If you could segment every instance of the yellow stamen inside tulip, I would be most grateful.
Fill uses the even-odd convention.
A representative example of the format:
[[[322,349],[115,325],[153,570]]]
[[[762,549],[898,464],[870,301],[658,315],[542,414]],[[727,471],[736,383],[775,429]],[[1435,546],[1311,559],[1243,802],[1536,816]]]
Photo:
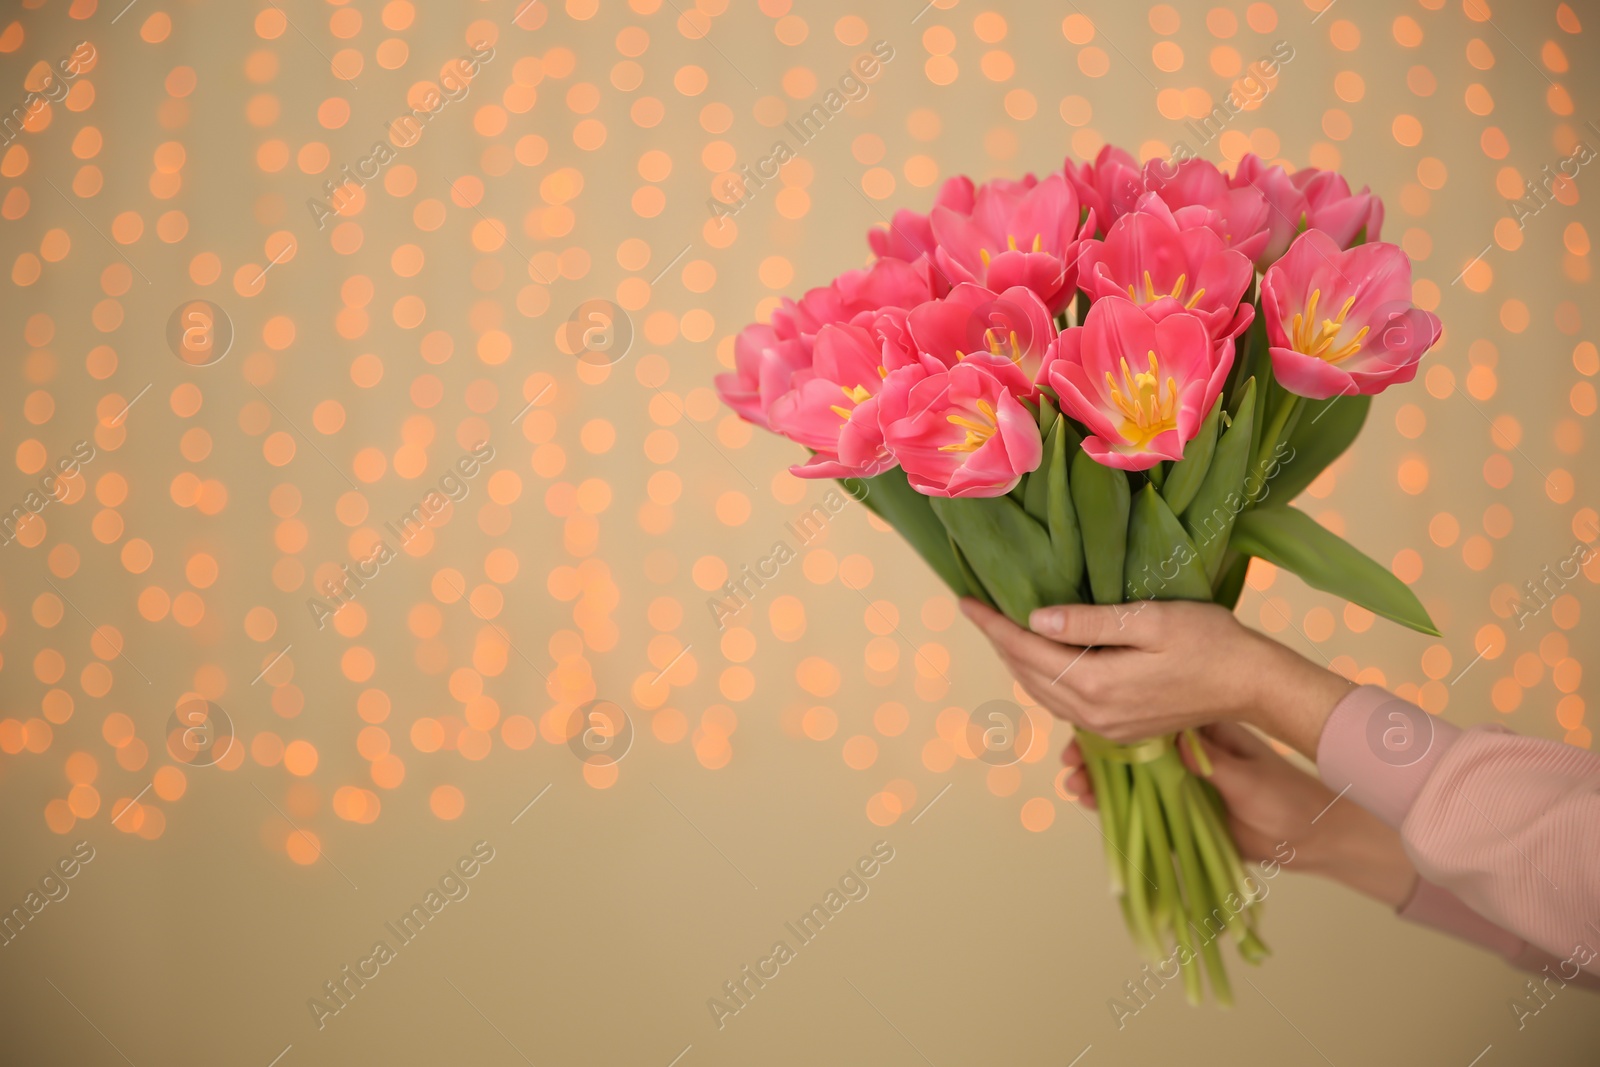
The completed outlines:
[[[1182,301],[1187,281],[1187,274],[1180,274],[1170,293],[1159,292],[1154,284],[1149,271],[1143,271],[1144,295],[1141,299],[1135,285],[1131,283],[1127,286],[1129,297],[1139,303],[1151,303],[1159,299],[1170,298]],[[1205,293],[1204,287],[1199,287],[1184,303],[1185,309],[1193,310]]]
[[[985,331],[985,339],[989,352],[994,355],[1007,357],[1014,363],[1019,363],[1024,353],[1017,332],[1013,330],[1007,335],[1002,334],[997,328],[991,327]],[[1009,342],[1009,353],[1005,351],[1002,342],[1002,336]]]
[[[1110,370],[1104,373],[1111,401],[1123,418],[1120,431],[1124,439],[1141,449],[1162,433],[1176,429],[1179,404],[1178,387],[1174,377],[1167,376],[1163,384],[1157,354],[1152,349],[1148,354],[1148,371],[1133,374],[1125,358],[1121,362],[1122,383],[1118,383]]]
[[[985,248],[980,247],[979,254],[983,266],[986,270],[991,264],[991,253]],[[1034,234],[1030,252],[1039,253],[1042,249],[1042,234]],[[1019,245],[1015,235],[1007,234],[1007,251],[1019,251]]]
[[[850,386],[839,386],[845,397],[855,404],[859,404],[870,398],[871,394],[862,385]],[[848,421],[852,413],[852,409],[837,405],[833,405],[830,409],[842,418]]]
[[[1323,319],[1320,326],[1316,326],[1318,305],[1321,298],[1321,290],[1312,291],[1304,313],[1297,313],[1292,317],[1291,340],[1295,352],[1324,359],[1331,364],[1340,362],[1360,350],[1363,340],[1371,328],[1364,325],[1349,342],[1335,346],[1356,298],[1352,296],[1346,300],[1336,317]]]
[[[976,403],[977,408],[985,421],[981,422],[961,415],[951,414],[947,416],[947,421],[966,431],[964,441],[941,446],[939,451],[973,452],[987,442],[997,430],[997,415],[995,409],[988,401],[980,399]]]

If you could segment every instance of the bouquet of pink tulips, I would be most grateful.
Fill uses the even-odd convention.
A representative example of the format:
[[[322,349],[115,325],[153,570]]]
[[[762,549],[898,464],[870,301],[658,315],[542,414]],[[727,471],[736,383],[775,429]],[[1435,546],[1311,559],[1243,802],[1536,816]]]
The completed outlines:
[[[1419,359],[1441,333],[1437,317],[1411,305],[1410,261],[1398,247],[1379,242],[1382,202],[1331,171],[1282,169],[1247,155],[1231,175],[1200,159],[1144,164],[1109,146],[1095,159],[1037,179],[945,182],[929,215],[902,210],[869,236],[875,260],[801,296],[738,335],[734,371],[717,379],[722,397],[741,417],[802,444],[813,454],[792,472],[806,478],[838,478],[903,535],[955,593],[989,603],[1022,626],[1040,605],[1184,598],[1236,604],[1250,558],[1257,556],[1401,625],[1436,634],[1423,606],[1399,579],[1288,503],[1353,441],[1375,393],[1414,377]],[[1219,1002],[1231,1000],[1217,940],[1230,936],[1251,963],[1267,954],[1255,931],[1257,907],[1215,789],[1186,768],[1171,736],[1125,745],[1078,731],[1101,815],[1112,885],[1136,942],[1151,959],[1178,957],[1191,1003],[1200,999],[1204,971]]]

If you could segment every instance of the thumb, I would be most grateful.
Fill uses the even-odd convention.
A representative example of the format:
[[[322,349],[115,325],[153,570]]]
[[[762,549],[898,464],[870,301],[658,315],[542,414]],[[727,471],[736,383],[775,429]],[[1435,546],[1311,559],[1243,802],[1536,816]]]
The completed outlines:
[[[1256,734],[1242,725],[1231,722],[1219,722],[1202,726],[1201,731],[1207,741],[1213,742],[1207,749],[1208,753],[1220,747],[1237,756],[1248,759],[1259,759],[1273,754],[1271,748]]]
[[[1081,647],[1137,646],[1144,647],[1150,644],[1151,615],[1157,610],[1148,606],[1155,602],[1142,601],[1127,605],[1061,605],[1036,609],[1030,616],[1029,625],[1034,633],[1064,644]]]
[[[1211,766],[1211,775],[1203,775],[1189,742],[1185,741],[1179,747],[1185,764],[1192,772],[1210,782],[1218,791],[1230,807],[1247,807],[1251,798],[1257,794],[1260,786],[1259,773],[1249,758],[1217,744],[1206,744],[1205,751]]]

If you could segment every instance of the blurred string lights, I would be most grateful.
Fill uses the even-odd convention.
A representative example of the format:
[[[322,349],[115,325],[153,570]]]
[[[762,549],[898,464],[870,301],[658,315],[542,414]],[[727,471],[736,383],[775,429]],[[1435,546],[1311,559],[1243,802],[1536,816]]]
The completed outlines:
[[[56,590],[23,595],[22,554],[65,583],[90,559],[120,566],[131,619],[198,658],[180,700],[259,690],[280,722],[252,717],[215,766],[282,768],[286,819],[262,824],[262,843],[300,864],[316,863],[330,820],[369,825],[426,761],[567,745],[576,708],[610,690],[659,746],[685,745],[709,771],[729,765],[742,717],[773,716],[786,736],[831,747],[863,778],[864,816],[887,827],[938,792],[938,778],[983,755],[968,711],[948,700],[958,651],[973,656],[947,595],[899,598],[871,589],[895,548],[887,532],[837,552],[839,532],[806,545],[780,582],[718,633],[704,626],[704,603],[755,550],[707,551],[706,522],[767,548],[766,528],[807,503],[808,486],[781,472],[757,488],[750,428],[721,410],[708,386],[713,359],[731,366],[733,326],[811,284],[791,259],[837,171],[883,210],[924,207],[945,175],[1016,172],[1067,149],[1088,159],[1108,140],[1095,102],[1140,93],[1174,140],[1232,93],[1242,110],[1206,150],[1226,164],[1251,151],[1287,166],[1356,167],[1364,151],[1399,153],[1413,174],[1387,194],[1386,232],[1419,263],[1414,299],[1428,309],[1459,293],[1492,303],[1499,339],[1458,329],[1425,370],[1419,398],[1382,412],[1404,444],[1386,463],[1385,501],[1427,514],[1426,537],[1393,553],[1393,570],[1444,599],[1452,636],[1382,668],[1339,653],[1333,668],[1441,711],[1475,700],[1590,747],[1578,640],[1584,586],[1600,580],[1594,560],[1521,631],[1515,606],[1529,573],[1504,549],[1519,524],[1591,541],[1600,515],[1581,501],[1575,470],[1595,413],[1600,358],[1573,293],[1591,283],[1590,234],[1569,210],[1498,216],[1552,165],[1547,199],[1570,209],[1585,179],[1558,170],[1586,139],[1598,144],[1566,85],[1584,27],[1567,3],[1518,23],[1519,48],[1485,0],[1424,0],[1377,16],[1322,2],[1235,3],[1188,14],[1162,3],[1114,41],[1082,11],[1052,23],[1052,67],[1011,43],[1025,28],[980,5],[937,0],[919,16],[840,14],[831,24],[786,0],[681,4],[520,3],[512,15],[445,26],[407,0],[367,13],[341,2],[295,18],[264,3],[204,70],[233,70],[260,239],[192,233],[186,200],[192,156],[211,150],[194,116],[197,94],[223,92],[185,62],[173,12],[29,1],[0,28],[0,58],[33,57],[35,28],[54,18],[96,42],[59,85],[42,58],[7,92],[30,102],[21,134],[0,150],[0,216],[32,243],[7,242],[5,329],[19,378],[1,418],[18,473],[36,483],[92,407],[97,460],[58,479],[54,506],[17,522],[0,625],[0,654],[12,672],[0,718],[0,761],[57,756],[65,776],[42,818],[59,835],[90,819],[154,840],[193,776],[147,717],[131,716],[121,628],[83,623]],[[295,664],[297,606],[380,542],[378,487],[431,477],[435,462],[494,437],[506,450],[467,501],[400,547],[429,589],[388,629],[356,598],[332,615],[357,762],[295,723],[308,703]],[[200,294],[249,324],[227,366],[252,387],[227,393],[195,376],[146,397],[185,426],[161,463],[120,460],[144,394],[122,361],[147,343],[124,324],[163,245],[187,264],[172,301]],[[875,89],[870,116],[789,162],[749,217],[710,219],[700,205],[732,179],[741,155],[815,97],[847,56],[882,36],[902,47],[889,81],[921,78],[914,107]],[[401,152],[368,182],[342,185],[319,232],[302,208],[366,141],[367,97],[408,78],[397,104],[426,111],[479,45],[499,49],[436,124],[458,123],[473,150],[455,159],[423,147]],[[1318,646],[1372,629],[1370,612],[1327,606],[1257,562],[1242,611],[1263,629]],[[613,365],[521,360],[561,330],[552,297],[606,296],[636,322],[635,355]],[[1065,736],[1035,710],[1031,746],[1013,762],[983,760],[989,792],[1012,800],[1026,830],[1047,830],[1067,796],[1052,759]],[[269,552],[197,548],[169,527],[130,528],[124,512],[137,493],[204,518],[264,505]],[[1503,350],[1549,324],[1565,342],[1560,390],[1532,405],[1499,405]],[[716,46],[723,18],[760,22],[792,62],[766,66],[756,89]],[[326,395],[285,399],[284,359],[310,345],[339,353],[346,378]],[[115,114],[149,113],[148,136],[110,118],[100,66],[114,47],[165,69],[159,81],[115,86]],[[277,276],[315,255],[330,306],[285,310],[269,296]],[[1330,80],[1302,58],[1278,74],[1293,92],[1251,90],[1258,60],[1288,36],[1334,69]],[[1307,490],[1318,520],[1341,531],[1353,458],[1346,457]],[[539,635],[501,621],[533,590],[566,607],[571,621]],[[1441,219],[1434,200],[1490,165],[1482,218]],[[436,818],[464,814],[472,775],[457,765],[424,792]],[[544,706],[502,707],[500,677],[522,658],[535,666]],[[1532,86],[1551,122],[1530,130],[1497,119],[1511,85]],[[67,276],[96,280],[85,328],[46,296]],[[432,305],[429,272],[463,273],[473,293],[461,316]],[[1538,281],[1515,256],[1532,232],[1549,226],[1562,251]],[[1471,442],[1423,435],[1464,399],[1479,409]],[[1462,462],[1480,465],[1483,492],[1442,497],[1429,489]],[[379,397],[401,399],[397,441],[375,433],[359,413]],[[287,75],[315,69],[328,87],[310,108]],[[991,110],[976,126],[946,107],[960,91]],[[588,786],[610,787],[626,764],[583,763]],[[252,652],[225,666],[211,650],[244,634]],[[733,281],[766,291],[755,307],[727,305]],[[1485,252],[1456,247],[1456,227],[1481,225]],[[330,519],[321,505],[327,461],[340,473]],[[619,475],[578,473],[639,464],[642,492]],[[1152,136],[1138,146],[1143,158],[1169,155],[1175,143]],[[448,702],[412,699],[426,678],[442,683]],[[536,534],[514,528],[513,511],[547,516]],[[440,255],[438,233],[464,235],[458,255]],[[844,589],[825,615],[808,591]],[[698,493],[701,469],[717,471],[714,496]],[[1547,508],[1509,494],[1535,485]],[[109,164],[139,155],[141,173]]]

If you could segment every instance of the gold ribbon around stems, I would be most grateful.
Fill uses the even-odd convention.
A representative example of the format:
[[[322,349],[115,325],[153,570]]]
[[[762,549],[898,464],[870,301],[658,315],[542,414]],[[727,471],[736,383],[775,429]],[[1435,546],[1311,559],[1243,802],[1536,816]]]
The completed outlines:
[[[1086,756],[1131,764],[1142,764],[1152,762],[1165,755],[1175,747],[1173,735],[1159,736],[1131,745],[1114,742],[1085,731],[1077,731],[1075,735]]]

